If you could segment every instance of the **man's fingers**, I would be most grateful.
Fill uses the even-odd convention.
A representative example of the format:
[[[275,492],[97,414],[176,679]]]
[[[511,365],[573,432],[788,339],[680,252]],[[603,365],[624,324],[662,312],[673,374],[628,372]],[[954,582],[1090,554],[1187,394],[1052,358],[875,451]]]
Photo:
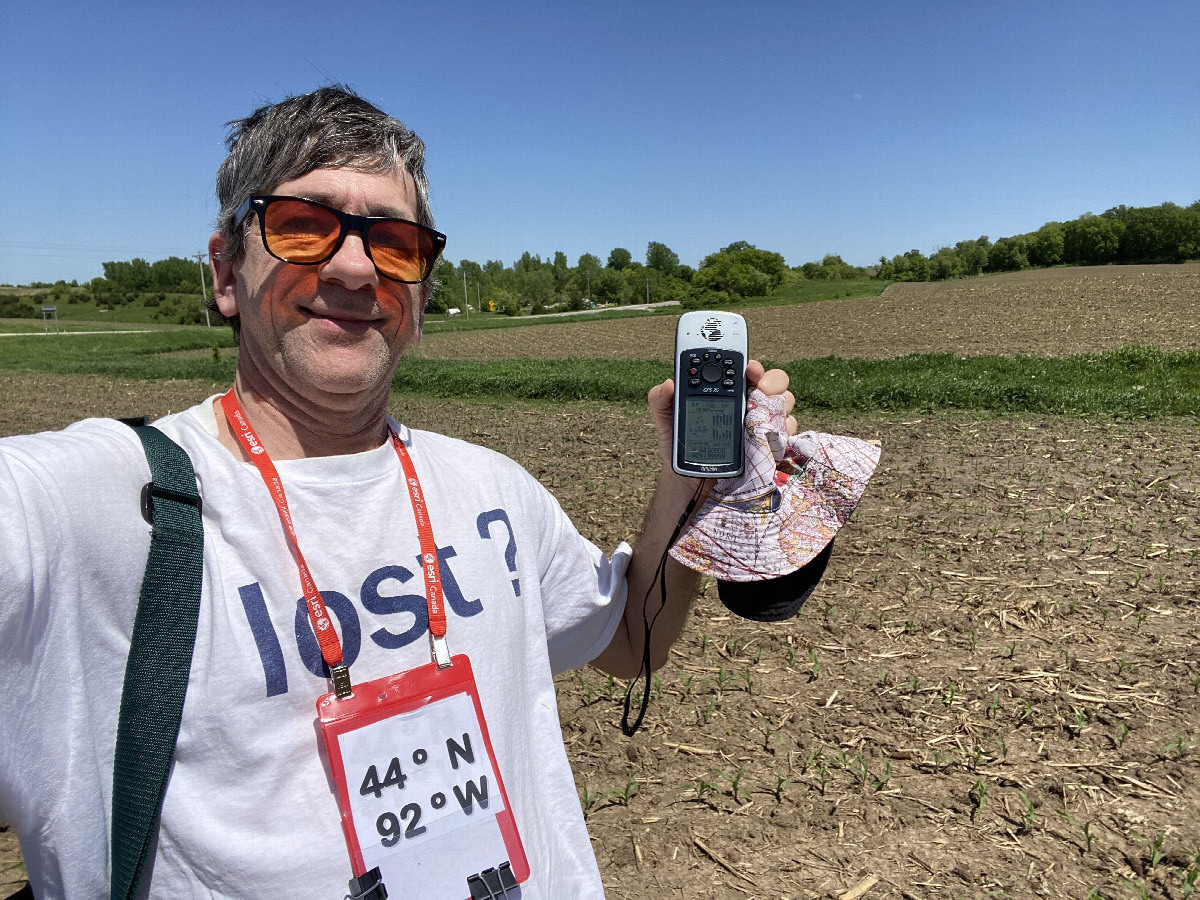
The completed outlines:
[[[784,404],[784,415],[789,417],[792,413],[796,402],[795,397],[790,390],[785,390],[783,394],[785,403]]]
[[[751,389],[755,387],[763,376],[765,370],[760,361],[751,359],[747,363],[745,372],[747,381]]]
[[[649,391],[647,401],[653,411],[671,412],[674,392],[674,383],[672,379],[668,379],[664,382],[655,386]]]
[[[773,369],[765,372],[757,381],[756,387],[763,393],[767,395],[781,394],[787,390],[789,383],[789,378],[786,372],[780,369]]]

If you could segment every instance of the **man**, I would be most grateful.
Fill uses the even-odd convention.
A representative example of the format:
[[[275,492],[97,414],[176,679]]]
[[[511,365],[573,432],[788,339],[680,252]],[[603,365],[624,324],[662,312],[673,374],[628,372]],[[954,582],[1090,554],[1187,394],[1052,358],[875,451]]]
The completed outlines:
[[[639,672],[644,646],[643,605],[673,527],[698,486],[669,469],[672,382],[650,391],[664,471],[635,551],[622,543],[610,560],[579,535],[552,497],[516,464],[486,449],[404,427],[386,416],[392,377],[405,349],[418,341],[441,236],[433,231],[420,140],[401,124],[344,89],[327,88],[259,110],[230,130],[230,154],[218,173],[219,229],[210,242],[216,306],[239,334],[240,356],[233,390],[156,424],[190,456],[203,502],[204,570],[198,631],[174,763],[141,893],[151,897],[340,898],[352,871],[341,824],[348,804],[400,788],[426,758],[424,746],[341,776],[350,798],[339,803],[337,770],[313,716],[316,699],[352,682],[360,698],[395,673],[426,671],[443,654],[468,657],[489,741],[489,773],[503,781],[504,795],[478,781],[447,808],[471,823],[508,808],[530,871],[519,894],[527,900],[598,897],[603,893],[560,737],[552,675],[590,663],[624,678]],[[137,502],[150,471],[133,430],[111,420],[86,420],[60,432],[0,441],[0,771],[0,814],[19,835],[35,897],[96,897],[108,892],[114,745],[124,668],[151,533]],[[388,887],[393,897],[467,896],[430,893],[438,868],[468,850],[467,829],[442,831],[433,810],[446,810],[449,787],[414,805],[428,826],[390,812],[366,823],[424,873]],[[670,561],[665,574],[670,601],[653,628],[652,662],[659,666],[684,623],[697,582],[690,571]],[[786,375],[750,363],[748,378],[767,393],[786,394]],[[448,627],[431,645],[437,609],[422,583],[430,576],[439,582]],[[452,766],[483,754],[464,734],[447,747]],[[413,700],[412,715],[432,715],[428,698]],[[427,513],[433,544],[416,520]]]

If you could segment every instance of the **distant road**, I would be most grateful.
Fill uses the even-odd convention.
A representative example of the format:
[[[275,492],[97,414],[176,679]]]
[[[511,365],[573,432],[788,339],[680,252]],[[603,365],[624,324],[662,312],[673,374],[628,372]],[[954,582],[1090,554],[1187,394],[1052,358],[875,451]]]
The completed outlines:
[[[642,310],[679,305],[679,301],[666,301],[646,304],[636,304],[621,306],[606,306],[567,312],[538,314],[537,319],[564,316],[571,316],[583,314],[619,310]]]
[[[115,334],[147,333],[153,329],[140,329],[138,330],[108,330],[86,331],[72,331],[38,332],[34,331],[24,332],[4,332],[0,333],[0,337],[27,336],[59,336]]]
[[[540,314],[535,318],[540,319],[567,316],[572,316],[609,311],[643,310],[680,305],[678,301],[667,301],[645,304],[634,304],[622,306],[606,306],[574,311]],[[147,333],[156,329],[139,329],[133,330],[63,331],[59,332],[0,332],[0,337],[29,336],[80,335]]]

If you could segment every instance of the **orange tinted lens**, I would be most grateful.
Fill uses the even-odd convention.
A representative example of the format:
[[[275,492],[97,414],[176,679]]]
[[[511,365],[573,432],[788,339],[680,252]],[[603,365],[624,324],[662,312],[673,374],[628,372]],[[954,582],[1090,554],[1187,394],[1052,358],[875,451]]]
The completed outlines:
[[[384,274],[397,280],[413,283],[421,281],[425,278],[436,251],[433,239],[428,233],[411,223],[394,221],[374,222],[369,230],[369,240],[372,257],[375,263]]]
[[[340,222],[337,216],[328,210],[301,200],[276,200],[268,205],[264,219],[263,233],[268,250],[276,256],[286,261],[297,263],[309,263],[321,261],[330,253],[337,241],[340,231]]]

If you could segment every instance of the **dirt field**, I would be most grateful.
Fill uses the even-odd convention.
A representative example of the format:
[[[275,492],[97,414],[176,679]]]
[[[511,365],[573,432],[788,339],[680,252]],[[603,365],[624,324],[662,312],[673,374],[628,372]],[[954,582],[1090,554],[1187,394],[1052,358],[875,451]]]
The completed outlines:
[[[777,362],[834,355],[846,358],[889,358],[917,352],[947,351],[965,355],[1068,355],[1105,350],[1132,343],[1168,349],[1189,349],[1200,346],[1200,264],[1169,266],[1074,268],[1008,274],[934,284],[893,284],[879,297],[746,310],[752,355]],[[484,359],[504,357],[672,359],[675,317],[648,316],[642,322],[626,319],[585,324],[552,324],[533,329],[506,329],[500,339],[491,331],[430,334],[413,353],[442,358]]]
[[[1186,898],[1200,878],[1200,479],[1195,462],[1200,439],[1195,419],[1140,422],[1032,417],[981,418],[963,414],[812,418],[801,413],[803,426],[881,440],[884,458],[859,511],[837,540],[826,580],[796,619],[761,626],[728,615],[710,584],[668,666],[659,673],[643,730],[630,741],[619,734],[623,685],[588,669],[558,682],[563,732],[610,898],[716,898]],[[934,286],[896,286],[877,299],[754,312],[749,318],[754,350],[779,361],[801,355],[885,356],[928,349],[1057,355],[1136,342],[1166,347],[1199,347],[1200,266],[1055,271]],[[633,533],[652,482],[651,429],[640,408],[587,404],[559,407],[406,401],[393,411],[406,421],[487,444],[520,460],[555,492],[583,531],[606,548]],[[198,383],[137,384],[5,374],[0,434],[55,427],[86,414],[166,413],[216,390]],[[467,334],[423,342],[424,353],[519,356],[606,345],[617,356],[669,358],[671,320],[648,320],[644,335],[619,322]],[[19,885],[9,833],[0,836],[0,888]]]

